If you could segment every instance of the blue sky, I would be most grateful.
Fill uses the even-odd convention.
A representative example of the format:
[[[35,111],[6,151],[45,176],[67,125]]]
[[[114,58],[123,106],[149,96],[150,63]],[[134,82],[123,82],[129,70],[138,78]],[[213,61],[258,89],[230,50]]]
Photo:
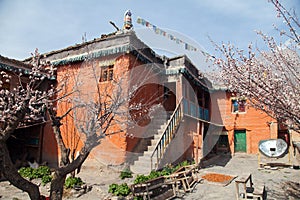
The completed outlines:
[[[173,33],[175,30],[180,36],[180,38],[202,47],[207,52],[214,54],[214,49],[208,38],[208,36],[218,43],[231,41],[233,43],[242,48],[246,48],[250,42],[258,43],[259,39],[253,30],[261,30],[266,33],[278,35],[273,29],[272,24],[282,25],[282,19],[276,18],[276,14],[272,5],[265,0],[184,0],[180,1],[168,0],[154,0],[150,1],[136,0],[43,0],[0,0],[0,54],[11,58],[22,59],[29,57],[31,52],[37,47],[42,53],[63,48],[82,41],[82,37],[86,32],[87,40],[89,40],[99,37],[103,34],[109,33],[115,30],[109,23],[110,20],[115,22],[115,24],[122,28],[124,13],[127,9],[131,10],[133,19],[134,29],[139,33],[139,37],[143,40],[151,47],[155,49],[161,48],[154,37],[158,37],[162,42],[169,39],[154,34],[143,32],[144,27],[135,22],[138,16],[143,18],[163,29]],[[300,0],[283,0],[284,5],[289,8],[295,8],[298,12],[300,9]],[[185,52],[175,50],[175,54],[184,54]]]

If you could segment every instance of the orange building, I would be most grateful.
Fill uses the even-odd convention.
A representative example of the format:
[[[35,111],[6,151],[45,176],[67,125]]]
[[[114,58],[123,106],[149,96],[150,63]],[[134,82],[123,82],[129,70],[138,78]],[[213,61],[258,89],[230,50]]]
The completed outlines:
[[[129,113],[136,124],[116,123],[108,132],[121,131],[103,138],[102,142],[91,153],[90,157],[106,164],[117,165],[127,163],[131,165],[133,170],[143,169],[139,166],[147,166],[145,171],[160,167],[167,163],[171,163],[186,159],[195,159],[199,160],[203,157],[202,146],[202,137],[209,131],[210,111],[211,104],[209,90],[211,86],[209,81],[201,76],[197,69],[186,56],[181,56],[170,59],[156,55],[152,50],[136,37],[134,31],[126,30],[103,36],[100,38],[80,44],[44,54],[43,58],[53,64],[57,69],[57,84],[63,84],[68,76],[67,87],[64,92],[69,93],[75,85],[86,100],[95,99],[98,85],[102,93],[111,94],[114,80],[123,80],[122,85],[127,85],[124,95],[128,95],[131,87],[138,86],[135,96],[129,101],[128,108],[135,103],[140,103],[148,108],[154,107],[148,111],[139,110]],[[68,116],[63,120],[62,132],[65,142],[69,148],[74,149],[73,155],[82,147],[83,138],[72,116]],[[45,148],[43,152],[43,158],[49,162],[57,155],[55,149],[45,144]],[[61,114],[72,106],[72,101],[60,101],[57,105],[58,114]],[[127,78],[123,79],[125,73]],[[48,139],[50,144],[52,140]]]
[[[278,139],[278,126],[277,121],[262,111],[258,110],[251,106],[247,98],[237,98],[235,94],[225,90],[218,90],[213,93],[214,98],[216,102],[215,103],[219,106],[220,112],[224,126],[223,131],[217,144],[215,150],[231,152],[232,155],[236,152],[243,152],[253,154],[258,153],[258,145],[260,140],[273,139]]]
[[[198,162],[212,152],[224,151],[235,152],[257,153],[259,140],[277,138],[277,122],[264,113],[249,106],[246,99],[237,99],[229,93],[214,90],[209,80],[205,78],[186,56],[180,56],[172,58],[161,57],[157,55],[135,35],[133,30],[124,30],[108,35],[104,35],[100,38],[44,54],[44,59],[51,62],[57,69],[57,79],[58,85],[63,83],[68,74],[68,86],[65,92],[69,92],[76,86],[85,100],[95,99],[98,85],[102,94],[112,94],[113,82],[117,80],[122,80],[122,86],[126,86],[122,95],[128,95],[130,88],[138,86],[135,96],[126,104],[127,108],[136,103],[141,103],[145,108],[130,113],[134,123],[129,125],[126,121],[120,121],[109,128],[108,133],[119,132],[104,137],[100,144],[91,153],[90,157],[103,163],[112,165],[129,164],[135,173],[146,173],[152,169],[159,168],[168,163],[174,163],[187,159],[194,160]],[[68,116],[63,120],[62,133],[65,141],[74,156],[81,147],[84,138],[72,116]],[[44,144],[43,158],[49,162],[57,156],[56,152],[53,147]],[[65,102],[61,101],[57,104],[58,114],[62,114],[72,106],[72,101]],[[149,107],[158,108],[150,112]],[[49,138],[48,143],[52,143]]]

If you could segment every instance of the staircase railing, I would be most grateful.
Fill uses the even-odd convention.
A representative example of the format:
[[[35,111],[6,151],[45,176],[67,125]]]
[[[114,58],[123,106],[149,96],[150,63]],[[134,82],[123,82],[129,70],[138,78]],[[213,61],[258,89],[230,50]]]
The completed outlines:
[[[151,156],[151,170],[158,167],[158,165],[163,156],[168,145],[171,141],[175,134],[179,124],[183,117],[183,99],[181,99],[179,103],[175,109],[168,122],[165,129],[164,129],[163,133],[160,138],[155,147]]]

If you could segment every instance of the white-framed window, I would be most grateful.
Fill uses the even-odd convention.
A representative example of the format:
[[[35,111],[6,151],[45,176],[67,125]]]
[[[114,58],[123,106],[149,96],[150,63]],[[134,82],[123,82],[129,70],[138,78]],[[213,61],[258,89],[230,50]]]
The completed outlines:
[[[246,111],[246,99],[231,99],[231,108],[233,113],[245,113]]]

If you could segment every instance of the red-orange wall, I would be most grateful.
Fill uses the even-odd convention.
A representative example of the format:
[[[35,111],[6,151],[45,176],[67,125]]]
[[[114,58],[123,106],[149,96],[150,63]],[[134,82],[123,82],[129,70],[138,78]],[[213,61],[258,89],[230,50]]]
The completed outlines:
[[[273,138],[277,138],[277,124],[275,120],[263,112],[254,108],[250,104],[247,99],[246,112],[244,113],[233,113],[231,105],[231,98],[234,97],[232,93],[226,92],[224,95],[224,91],[220,91],[212,93],[213,99],[213,104],[216,103],[220,112],[225,128],[228,132],[228,138],[231,152],[234,153],[234,130],[246,130],[247,152],[253,154],[258,152],[258,144],[260,140],[268,139]]]
[[[157,69],[157,66],[153,66],[153,63],[147,64],[143,63],[136,58],[137,57],[129,54],[130,85],[130,89],[137,86],[138,89],[135,90],[135,94],[130,101],[130,104],[137,103],[141,103],[143,106],[136,111],[130,111],[131,116],[133,119],[132,124],[128,126],[127,133],[131,136],[126,138],[126,145],[127,143],[126,151],[131,152],[140,140],[143,133],[139,131],[145,131],[144,127],[145,127],[151,122],[149,110],[153,105],[161,103],[163,100],[163,93],[164,91],[162,83],[160,81],[160,73]]]
[[[58,165],[58,149],[55,137],[53,131],[52,132],[51,122],[47,122],[44,127],[43,129],[44,133],[43,131],[42,157],[42,161],[44,162],[46,161],[50,166],[54,167]]]
[[[114,90],[114,86],[112,86],[111,81],[101,82],[93,77],[93,65],[95,70],[95,74],[99,76],[101,73],[101,67],[99,67],[99,63],[113,58],[107,57],[99,59],[96,59],[90,62],[81,62],[59,66],[57,72],[57,79],[59,84],[63,84],[64,76],[69,75],[65,89],[61,95],[72,91],[75,84],[80,83],[79,89],[84,100],[92,99],[97,100],[96,84],[100,87],[100,94],[111,94]],[[102,140],[100,145],[93,149],[90,157],[97,159],[106,164],[114,164],[116,165],[124,163],[126,158],[126,151],[131,151],[140,139],[134,136],[129,138],[127,122],[128,118],[124,117],[123,118],[119,118],[117,123],[113,122],[107,132],[107,136]],[[131,54],[124,54],[114,59],[115,59],[114,66],[114,79],[120,81],[122,88],[126,88],[122,91],[122,95],[127,95],[128,90],[130,90],[134,82],[131,82],[131,85],[127,85],[129,82],[127,73],[129,68],[131,70],[144,64],[136,58],[138,57]],[[85,136],[77,130],[72,116],[68,116],[63,119],[63,124],[61,128],[62,136],[68,148],[75,149],[75,152],[79,151],[82,147]],[[72,106],[72,102],[68,101],[65,99],[58,103],[57,108],[58,116],[62,115],[67,110]],[[153,85],[148,88],[147,93],[142,94],[141,99],[148,98],[149,94],[157,92],[158,87]],[[51,147],[47,150],[47,154],[58,153],[55,150],[56,146]],[[148,75],[153,78],[152,82],[158,81],[153,71],[154,76]],[[128,108],[128,103],[123,106]],[[141,78],[143,74],[137,74]],[[145,80],[147,77],[142,77]]]

